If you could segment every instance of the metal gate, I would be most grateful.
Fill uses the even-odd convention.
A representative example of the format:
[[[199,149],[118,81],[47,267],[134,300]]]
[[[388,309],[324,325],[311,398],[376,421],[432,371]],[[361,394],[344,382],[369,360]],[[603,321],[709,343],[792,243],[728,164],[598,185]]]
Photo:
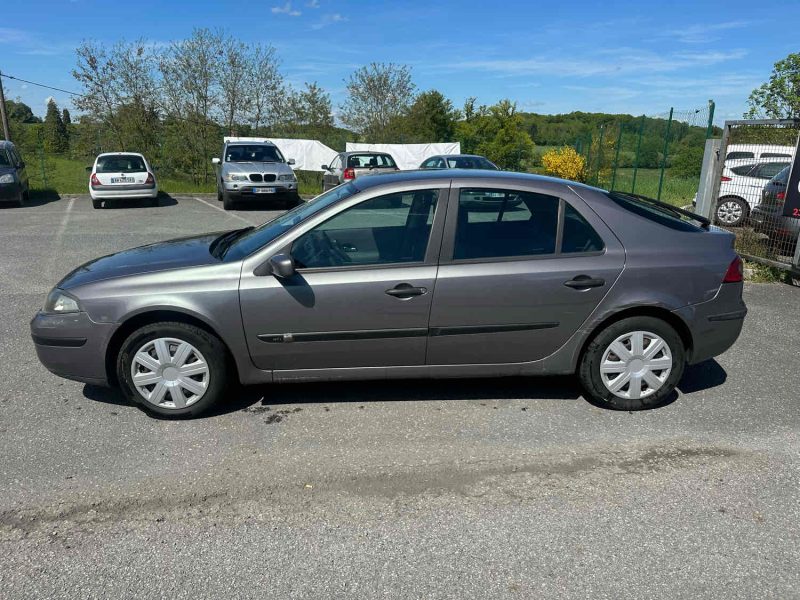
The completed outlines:
[[[738,120],[725,122],[720,148],[714,164],[714,173],[706,201],[698,200],[698,207],[703,206],[705,214],[715,224],[736,234],[736,250],[747,259],[787,270],[800,270],[800,219],[784,215],[784,202],[790,170],[800,139],[800,120]]]

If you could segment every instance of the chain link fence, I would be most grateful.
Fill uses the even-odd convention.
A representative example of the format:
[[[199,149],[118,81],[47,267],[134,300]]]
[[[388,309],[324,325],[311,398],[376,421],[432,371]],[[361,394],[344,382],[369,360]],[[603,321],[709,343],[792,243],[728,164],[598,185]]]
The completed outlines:
[[[587,183],[605,188],[644,195],[682,206],[690,204],[697,190],[706,139],[722,132],[713,125],[715,104],[711,100],[707,106],[697,109],[673,110],[649,116],[633,117],[607,122],[575,140],[574,147],[584,158]]]
[[[714,224],[735,233],[737,251],[747,259],[783,269],[800,269],[800,258],[798,254],[798,237],[800,233],[800,218],[784,215],[784,204],[791,167],[800,137],[800,120],[745,120],[725,122],[719,153],[714,163],[713,184],[709,192],[712,200],[704,204],[708,216]]]

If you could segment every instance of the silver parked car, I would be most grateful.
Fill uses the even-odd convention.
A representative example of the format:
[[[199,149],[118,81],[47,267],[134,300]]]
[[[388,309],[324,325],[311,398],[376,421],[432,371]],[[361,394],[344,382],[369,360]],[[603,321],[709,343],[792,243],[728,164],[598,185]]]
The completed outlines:
[[[226,210],[232,209],[240,202],[268,199],[279,200],[285,206],[295,206],[299,201],[297,179],[291,167],[295,163],[294,159],[285,159],[276,145],[267,140],[239,138],[225,141],[222,152],[222,158],[213,158],[212,162],[216,165],[217,196]]]
[[[324,192],[343,183],[365,175],[393,172],[399,170],[392,156],[386,153],[360,151],[356,152],[346,152],[338,154],[329,165],[320,166],[324,172],[322,191]]]
[[[166,415],[196,415],[226,398],[233,380],[246,384],[318,380],[467,377],[577,373],[590,399],[614,408],[632,410],[662,404],[680,380],[684,367],[727,351],[739,335],[747,309],[742,300],[742,262],[733,250],[733,236],[684,211],[647,199],[540,176],[503,172],[436,170],[362,178],[340,186],[259,227],[202,235],[148,245],[97,259],[74,270],[58,283],[30,325],[40,362],[59,376],[95,384],[120,386],[125,395],[151,411]],[[491,208],[477,206],[486,197]]]
[[[480,155],[458,154],[452,155],[441,155],[433,156],[427,159],[420,165],[419,169],[444,169],[448,168],[469,169],[498,170],[497,166],[486,158]]]

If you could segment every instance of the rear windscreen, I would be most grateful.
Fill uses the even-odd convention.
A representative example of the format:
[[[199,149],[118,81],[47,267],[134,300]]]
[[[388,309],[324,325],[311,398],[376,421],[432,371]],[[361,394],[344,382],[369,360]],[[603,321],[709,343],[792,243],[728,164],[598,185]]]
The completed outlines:
[[[127,173],[144,172],[147,170],[144,162],[142,158],[134,155],[122,155],[120,156],[107,156],[98,158],[96,170],[97,173]]]
[[[396,166],[392,156],[385,154],[358,154],[349,156],[347,166],[351,168],[383,168],[387,167],[391,168]]]
[[[635,214],[670,228],[682,231],[695,232],[701,232],[703,229],[693,224],[690,218],[679,213],[666,206],[659,206],[655,200],[651,201],[645,198],[634,196],[619,192],[608,192],[606,195],[617,204]]]

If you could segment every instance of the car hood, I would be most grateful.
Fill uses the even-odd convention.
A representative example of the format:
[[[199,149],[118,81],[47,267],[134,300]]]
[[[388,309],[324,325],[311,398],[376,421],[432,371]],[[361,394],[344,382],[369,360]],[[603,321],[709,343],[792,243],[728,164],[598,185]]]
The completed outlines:
[[[224,163],[224,171],[230,173],[243,173],[248,174],[252,173],[271,174],[288,174],[293,172],[291,168],[288,164],[279,162],[270,163],[260,162],[228,162]]]
[[[67,290],[79,286],[107,279],[210,264],[217,264],[221,261],[210,254],[211,243],[224,232],[212,233],[160,242],[139,247],[105,256],[86,263],[75,269],[58,283],[56,287]]]

